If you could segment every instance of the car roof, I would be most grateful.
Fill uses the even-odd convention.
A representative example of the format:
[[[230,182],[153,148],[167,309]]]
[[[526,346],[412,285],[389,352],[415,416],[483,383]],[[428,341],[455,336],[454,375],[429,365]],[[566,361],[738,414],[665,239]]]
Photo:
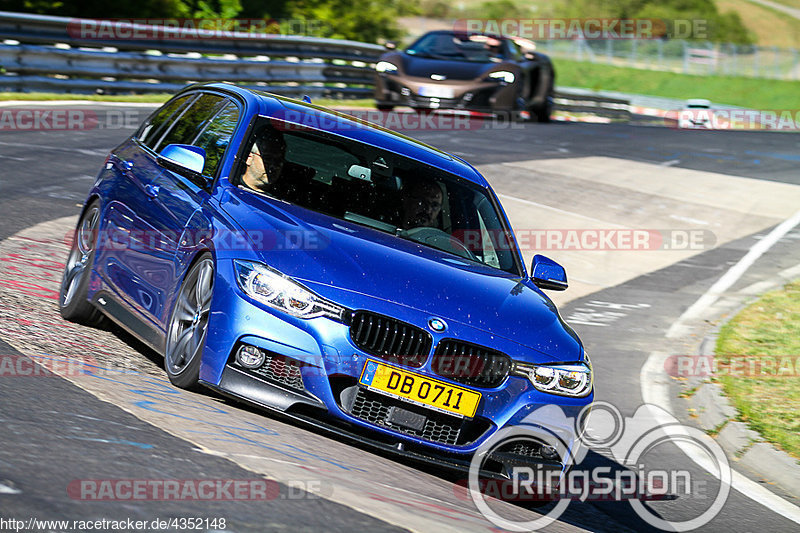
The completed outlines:
[[[454,30],[439,29],[430,31],[420,36],[420,38],[433,34],[442,34],[453,35],[461,37],[472,36],[484,36],[493,38],[501,41],[512,40],[510,36],[485,32],[466,30],[467,29],[461,30],[458,29]]]
[[[702,107],[708,107],[711,105],[711,101],[707,99],[700,99],[697,98],[693,99],[688,99],[687,102],[687,106]]]
[[[454,174],[480,186],[487,187],[488,183],[470,164],[455,156],[409,137],[357,118],[331,109],[267,92],[249,89],[228,83],[206,83],[194,85],[184,90],[206,88],[220,90],[238,95],[246,104],[251,113],[269,117],[286,118],[302,116],[301,125],[334,134],[396,153]],[[324,125],[342,125],[333,132]]]

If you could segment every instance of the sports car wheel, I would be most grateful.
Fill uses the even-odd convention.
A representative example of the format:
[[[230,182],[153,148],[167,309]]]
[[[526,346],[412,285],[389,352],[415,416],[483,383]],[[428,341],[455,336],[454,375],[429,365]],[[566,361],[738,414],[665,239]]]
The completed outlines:
[[[393,105],[388,105],[378,104],[376,106],[379,111],[391,111],[395,108],[394,107]]]
[[[87,291],[91,269],[94,262],[100,214],[99,202],[94,201],[87,209],[79,221],[73,237],[72,247],[67,259],[60,289],[59,308],[62,317],[68,320],[86,325],[95,326],[100,324],[103,319],[103,314],[87,300]]]
[[[537,107],[533,109],[537,122],[544,123],[550,122],[554,104],[553,101],[553,93],[551,90],[546,97],[545,102],[542,106]]]
[[[198,382],[202,350],[205,343],[213,288],[214,270],[214,263],[210,255],[206,253],[197,260],[188,272],[180,289],[168,328],[165,355],[165,368],[171,382],[178,387],[189,389],[196,387]]]

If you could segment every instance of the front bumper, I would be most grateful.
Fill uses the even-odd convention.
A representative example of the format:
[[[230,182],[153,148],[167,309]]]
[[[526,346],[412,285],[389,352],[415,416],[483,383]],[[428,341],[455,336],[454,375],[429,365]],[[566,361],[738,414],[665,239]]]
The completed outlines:
[[[376,80],[374,97],[379,106],[409,106],[416,109],[441,109],[456,110],[460,109],[487,112],[511,111],[517,107],[516,97],[518,92],[516,83],[508,84],[492,81],[480,82],[470,81],[460,81],[438,82],[423,78],[404,77],[388,74],[378,74]]]
[[[359,349],[352,341],[348,325],[326,318],[296,319],[259,306],[227,281],[234,279],[231,262],[220,261],[215,288],[214,301],[200,373],[201,382],[221,393],[372,446],[420,460],[422,456],[436,464],[462,470],[467,467],[473,453],[500,429],[522,424],[556,425],[568,448],[574,445],[574,431],[571,422],[593,397],[569,398],[545,394],[534,389],[526,379],[510,375],[495,388],[472,388],[483,395],[474,418],[468,419],[448,415],[372,392],[358,385],[358,379],[367,361],[376,357]],[[431,361],[436,344],[444,337],[463,339],[518,356],[519,345],[463,325],[452,324],[446,334],[432,334],[433,344],[426,363],[420,367],[403,367],[410,371],[442,381],[449,381],[433,371]],[[426,324],[429,316],[412,309],[364,297],[361,307],[413,324]],[[254,346],[269,354],[272,368],[253,371],[237,366],[234,354],[243,343]],[[416,430],[392,424],[387,414],[394,407],[426,418],[425,428]],[[554,405],[560,408],[564,420],[536,419],[536,409]],[[529,456],[524,460],[561,469],[561,463]],[[461,383],[451,381],[455,386],[464,387]]]

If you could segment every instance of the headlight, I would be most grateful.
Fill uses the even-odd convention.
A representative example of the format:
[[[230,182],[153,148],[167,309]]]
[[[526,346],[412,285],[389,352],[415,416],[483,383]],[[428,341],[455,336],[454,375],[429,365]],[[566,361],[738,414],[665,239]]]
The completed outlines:
[[[380,73],[390,73],[395,72],[399,69],[395,64],[385,61],[379,61],[376,65],[375,70]]]
[[[488,77],[492,79],[496,79],[501,80],[509,84],[515,82],[515,76],[512,72],[506,71],[497,71],[489,74]]]
[[[265,265],[259,263],[235,260],[234,264],[238,285],[247,295],[259,302],[294,316],[307,319],[323,316],[337,320],[341,320],[345,309],[318,296],[281,273]]]
[[[571,364],[537,365],[515,361],[512,374],[527,378],[537,390],[559,395],[577,397],[582,397],[588,395],[592,389],[593,376],[591,364],[587,355],[584,362]]]

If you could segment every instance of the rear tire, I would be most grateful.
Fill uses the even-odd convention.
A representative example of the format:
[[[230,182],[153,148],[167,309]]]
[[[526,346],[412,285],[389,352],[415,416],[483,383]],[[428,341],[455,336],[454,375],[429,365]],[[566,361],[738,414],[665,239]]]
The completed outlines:
[[[547,123],[551,122],[551,116],[553,111],[554,103],[554,94],[551,87],[545,99],[545,103],[541,106],[536,107],[532,111],[538,122],[543,123]]]
[[[394,107],[393,105],[389,105],[379,104],[375,107],[380,111],[384,111],[386,112],[391,111],[395,108]]]
[[[214,278],[214,263],[210,253],[205,252],[201,255],[188,271],[181,286],[170,320],[167,334],[164,364],[169,379],[175,386],[186,389],[196,389],[198,384],[202,353],[205,343],[207,332]]]
[[[59,296],[59,310],[62,317],[67,320],[89,326],[98,326],[104,321],[104,315],[87,300],[89,280],[94,261],[98,239],[98,231],[100,219],[100,206],[99,201],[95,200],[89,206],[81,217],[74,233],[72,245],[62,278]]]

